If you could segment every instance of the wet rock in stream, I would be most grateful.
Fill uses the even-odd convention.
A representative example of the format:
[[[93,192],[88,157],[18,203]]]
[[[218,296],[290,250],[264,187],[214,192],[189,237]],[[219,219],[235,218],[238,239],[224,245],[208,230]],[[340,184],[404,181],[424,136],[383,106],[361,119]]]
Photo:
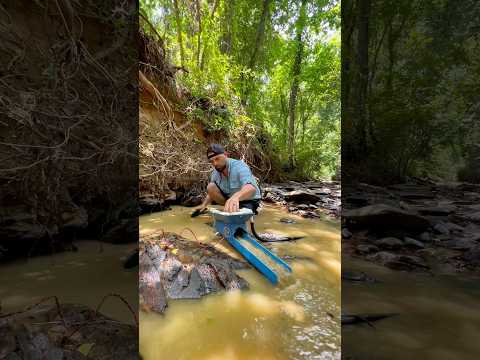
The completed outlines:
[[[359,183],[345,185],[344,192],[349,194],[345,200],[343,217],[342,250],[345,254],[364,258],[396,270],[413,271],[432,271],[440,273],[466,271],[480,271],[480,187],[474,184],[456,183],[436,183],[430,180],[417,180],[408,183],[382,187]]]
[[[139,215],[145,214],[149,214],[153,212],[157,212],[165,210],[169,208],[169,206],[164,200],[155,198],[156,197],[145,195],[144,195],[140,197],[139,202]]]
[[[172,233],[148,235],[141,238],[139,260],[140,265],[139,272],[139,287],[140,303],[143,309],[163,313],[170,299],[198,299],[210,293],[221,291],[228,291],[236,289],[248,289],[248,283],[234,272],[236,270],[249,268],[248,263],[234,258],[222,252],[207,244],[189,240]]]
[[[480,244],[470,249],[463,254],[463,259],[470,262],[472,265],[476,266],[480,266]]]
[[[371,323],[377,321],[395,316],[399,315],[395,313],[390,313],[388,314],[341,314],[341,325],[345,325],[367,324],[373,327]]]
[[[379,281],[363,272],[358,272],[346,270],[342,270],[341,275],[341,279],[353,282],[354,282],[375,283]]]
[[[300,183],[292,181],[282,183],[266,184],[262,187],[263,202],[274,203],[286,207],[289,212],[307,218],[318,218],[323,214],[336,218],[340,217],[341,205],[341,194],[340,183],[335,181],[327,181],[319,182],[312,181]]]
[[[344,212],[343,217],[348,225],[351,227],[366,227],[377,226],[375,227],[394,228],[399,227],[407,230],[420,231],[429,228],[430,224],[428,220],[420,215],[384,204],[375,204]]]
[[[284,194],[284,197],[286,201],[304,204],[315,203],[319,201],[320,199],[319,195],[317,195],[311,191],[305,190],[293,190],[295,191],[288,192]]]

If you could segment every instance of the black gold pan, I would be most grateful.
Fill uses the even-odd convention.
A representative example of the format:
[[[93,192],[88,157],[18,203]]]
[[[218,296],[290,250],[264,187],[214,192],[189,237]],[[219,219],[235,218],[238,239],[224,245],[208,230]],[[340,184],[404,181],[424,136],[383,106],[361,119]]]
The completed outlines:
[[[202,208],[204,209],[198,209],[192,212],[191,215],[192,218],[196,217],[207,212],[209,210],[206,208]]]

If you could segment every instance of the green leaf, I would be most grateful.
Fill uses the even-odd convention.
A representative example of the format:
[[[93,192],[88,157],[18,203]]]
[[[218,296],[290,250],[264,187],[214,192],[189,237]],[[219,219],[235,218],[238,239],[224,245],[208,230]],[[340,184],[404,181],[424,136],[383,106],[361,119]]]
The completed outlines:
[[[88,355],[95,344],[93,343],[86,343],[81,345],[77,348],[77,352],[78,351],[83,354],[83,355],[88,356]]]

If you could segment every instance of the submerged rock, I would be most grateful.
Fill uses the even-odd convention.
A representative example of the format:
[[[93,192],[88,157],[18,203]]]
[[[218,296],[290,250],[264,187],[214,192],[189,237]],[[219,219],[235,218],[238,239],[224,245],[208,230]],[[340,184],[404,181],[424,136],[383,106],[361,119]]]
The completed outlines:
[[[404,270],[409,271],[418,268],[424,269],[428,269],[429,267],[423,260],[423,259],[417,256],[409,255],[396,254],[391,252],[383,251],[372,255],[370,255],[366,258],[372,261],[377,262],[385,266],[395,270]]]
[[[447,235],[451,232],[450,231],[447,225],[442,222],[437,222],[433,227],[433,228],[438,234],[442,234]]]
[[[455,250],[468,250],[476,246],[476,242],[470,239],[463,239],[459,238],[461,239],[455,239],[443,241],[439,243],[439,246]]]
[[[341,234],[343,239],[348,239],[352,237],[352,233],[346,228],[342,228]]]
[[[289,224],[293,224],[297,222],[293,219],[289,218],[281,218],[280,221],[282,223]]]
[[[372,253],[380,251],[379,250],[379,248],[377,246],[368,244],[361,244],[356,247],[356,252],[359,254],[368,254]]]
[[[373,283],[378,282],[376,279],[370,276],[363,272],[357,272],[345,270],[342,270],[341,275],[341,279],[344,280],[356,282],[362,282]]]
[[[424,242],[428,242],[432,241],[432,237],[431,233],[427,232],[424,232],[419,235],[419,239]]]
[[[468,220],[476,223],[480,223],[480,211],[477,212],[473,213],[471,213],[466,215],[466,219],[468,219]]]
[[[122,219],[115,225],[111,228],[102,236],[101,240],[109,243],[118,244],[122,244],[136,242],[138,241],[138,217],[127,219]]]
[[[442,206],[426,207],[422,207],[418,209],[417,210],[423,215],[444,216],[448,215],[456,211],[456,206],[452,205],[444,205]]]
[[[477,245],[464,253],[463,255],[463,259],[467,261],[470,265],[476,266],[480,266],[480,245]]]
[[[381,264],[385,264],[392,261],[396,261],[398,259],[398,255],[390,252],[384,251],[382,251],[375,254],[368,256],[367,259],[375,261],[381,263]]]
[[[140,215],[144,214],[148,214],[154,212],[158,212],[164,210],[168,208],[168,204],[166,204],[164,200],[158,199],[151,197],[142,197],[144,198],[140,198],[139,203],[140,211]]]
[[[379,247],[383,249],[390,249],[392,250],[401,248],[404,244],[401,240],[394,237],[386,237],[375,241],[375,244]]]
[[[422,242],[415,239],[409,237],[405,237],[404,240],[405,245],[412,248],[421,249],[425,247],[425,246]]]

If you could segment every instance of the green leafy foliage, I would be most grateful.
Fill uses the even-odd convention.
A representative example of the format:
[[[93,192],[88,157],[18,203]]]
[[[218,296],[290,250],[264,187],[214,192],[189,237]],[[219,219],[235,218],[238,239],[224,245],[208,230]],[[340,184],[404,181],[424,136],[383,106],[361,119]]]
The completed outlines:
[[[194,111],[188,115],[201,119],[209,130],[223,129],[232,134],[240,127],[255,127],[259,136],[269,133],[274,163],[286,168],[288,156],[287,146],[290,92],[293,79],[292,69],[296,52],[299,45],[296,37],[297,29],[302,28],[303,51],[300,66],[299,89],[295,106],[294,148],[295,168],[288,171],[298,177],[308,178],[327,177],[333,175],[339,162],[340,142],[340,7],[338,1],[316,0],[305,0],[305,15],[299,18],[301,3],[293,0],[197,0],[140,0],[141,13],[148,18],[163,39],[172,63],[187,70],[176,72],[177,82],[191,92],[193,99],[206,99],[217,108],[228,109],[218,112]]]

